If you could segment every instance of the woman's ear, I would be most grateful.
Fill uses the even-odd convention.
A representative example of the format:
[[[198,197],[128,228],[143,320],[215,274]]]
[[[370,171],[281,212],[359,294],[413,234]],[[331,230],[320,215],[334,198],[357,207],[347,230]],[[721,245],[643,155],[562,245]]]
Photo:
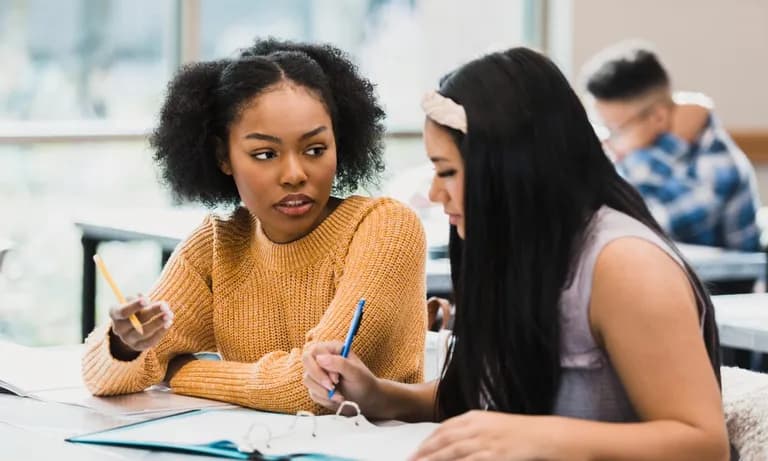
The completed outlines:
[[[233,174],[230,162],[225,143],[221,139],[217,138],[216,141],[216,157],[219,168],[223,173],[230,176]]]

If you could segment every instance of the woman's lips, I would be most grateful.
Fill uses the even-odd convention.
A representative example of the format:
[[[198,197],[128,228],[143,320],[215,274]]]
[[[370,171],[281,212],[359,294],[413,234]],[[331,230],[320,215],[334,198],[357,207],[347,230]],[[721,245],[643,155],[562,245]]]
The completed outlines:
[[[314,205],[314,201],[307,196],[299,195],[285,196],[281,201],[274,206],[275,209],[281,213],[288,216],[295,217],[302,216],[308,213]]]

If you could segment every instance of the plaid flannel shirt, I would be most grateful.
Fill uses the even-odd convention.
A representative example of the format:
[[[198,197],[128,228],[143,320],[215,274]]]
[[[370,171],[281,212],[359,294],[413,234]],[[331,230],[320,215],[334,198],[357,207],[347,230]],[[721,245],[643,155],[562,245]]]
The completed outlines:
[[[714,116],[710,115],[707,125],[697,141],[691,145],[671,134],[662,134],[652,146],[634,151],[616,164],[621,175],[641,193],[655,218],[673,239],[681,242],[722,247],[745,251],[759,251],[759,232],[756,222],[756,212],[760,206],[753,169],[745,155],[733,141]]]

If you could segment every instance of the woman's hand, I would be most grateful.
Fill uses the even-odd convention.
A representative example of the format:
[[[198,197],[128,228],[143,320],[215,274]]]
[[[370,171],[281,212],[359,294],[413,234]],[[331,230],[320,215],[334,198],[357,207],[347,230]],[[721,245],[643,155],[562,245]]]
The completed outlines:
[[[429,437],[422,444],[410,460],[429,461],[458,460],[517,460],[546,459],[547,443],[551,444],[557,429],[554,425],[554,421],[546,421],[550,424],[545,432],[542,424],[538,424],[541,420],[534,421],[534,417],[486,411],[472,411],[447,420]]]
[[[306,349],[303,355],[304,373],[303,381],[308,390],[312,400],[324,407],[335,411],[341,403],[346,400],[356,402],[364,414],[373,418],[378,416],[378,403],[380,399],[379,380],[352,351],[346,359],[340,355],[343,346],[342,342],[335,341],[314,344]],[[329,399],[328,394],[330,389],[336,389],[333,397]]]
[[[142,295],[122,305],[113,307],[110,311],[112,326],[110,330],[112,354],[118,359],[131,360],[144,350],[152,347],[157,344],[173,323],[173,313],[166,302],[162,301],[151,302]],[[143,328],[143,334],[138,332],[133,326],[129,319],[132,314],[136,315]]]

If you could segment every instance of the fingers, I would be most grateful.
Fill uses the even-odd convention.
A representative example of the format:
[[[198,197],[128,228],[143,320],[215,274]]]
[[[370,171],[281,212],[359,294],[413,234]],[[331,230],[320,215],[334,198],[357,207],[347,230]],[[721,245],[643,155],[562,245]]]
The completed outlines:
[[[161,308],[161,312],[150,318],[146,321],[142,321],[144,332],[144,337],[148,337],[152,336],[157,332],[161,330],[167,330],[172,325],[173,319],[173,314],[169,311],[167,311],[163,308]]]
[[[164,335],[165,330],[164,329],[161,331],[159,331],[153,335],[144,339],[140,340],[133,345],[134,350],[142,351],[150,348],[156,345]]]
[[[163,301],[149,303],[147,299],[142,296],[123,305],[113,308],[110,313],[112,320],[112,330],[126,346],[137,351],[143,350],[156,345],[172,324],[174,316],[167,303]],[[143,334],[136,330],[128,319],[131,314],[135,314],[143,326]],[[142,306],[140,310],[134,310],[136,305]]]
[[[316,357],[317,362],[327,373],[335,373],[343,377],[347,377],[356,375],[358,370],[356,370],[359,360],[355,361],[351,356],[349,358],[345,358],[339,355],[321,354]]]
[[[328,399],[329,390],[322,385],[313,380],[309,375],[305,373],[303,383],[307,388],[311,399],[324,407],[335,410],[340,403],[344,401],[344,397],[340,392],[335,392],[332,398]]]
[[[144,327],[145,331],[151,324],[158,324],[161,326],[165,326],[166,329],[170,327],[174,319],[174,315],[169,306],[165,301],[159,301],[161,302],[152,303],[149,307],[138,312],[137,317]]]
[[[305,378],[310,378],[313,382],[317,383],[326,389],[326,391],[333,389],[334,384],[327,372],[320,367],[317,363],[314,351],[314,347],[305,351],[303,355],[302,360],[304,367],[304,372]]]
[[[343,343],[336,341],[328,341],[314,344],[306,349],[303,354],[302,359],[304,370],[303,382],[307,389],[313,401],[327,408],[334,409],[344,400],[344,396],[339,392],[334,392],[333,398],[328,397],[329,391],[333,390],[339,382],[339,372],[325,369],[317,362],[317,357],[322,356],[334,356],[338,357],[343,347]]]
[[[334,387],[339,384],[340,378],[340,377],[338,373],[336,372],[328,372],[328,375]]]
[[[343,347],[343,343],[339,341],[327,341],[314,344],[312,348],[314,355],[326,354],[337,355],[341,354]]]
[[[328,398],[329,392],[333,388],[327,375],[315,362],[314,358],[309,353],[309,357],[305,356],[304,360],[305,370],[303,377],[303,383],[307,389],[312,400],[321,405],[327,408],[335,409],[337,405],[343,401],[343,397],[339,392],[334,393],[333,398]],[[313,371],[308,370],[311,367]]]
[[[455,433],[447,434],[442,434],[438,431],[424,442],[409,460],[430,461],[435,461],[465,459],[481,451],[484,447],[480,446],[475,438],[467,438]]]
[[[339,373],[329,372],[317,365],[316,358],[319,355],[336,355],[340,354],[343,347],[343,343],[336,341],[328,341],[314,344],[304,352],[303,360],[305,368],[305,372],[309,373],[315,381],[327,387],[328,390],[332,389],[339,381]]]
[[[159,316],[164,319],[172,320],[172,314],[166,303],[162,302],[155,302],[150,304],[149,304],[140,311],[135,312],[140,322],[144,323],[153,319]],[[127,336],[130,332],[135,330],[127,317],[123,318],[117,317],[119,318],[112,317],[115,333],[122,337],[123,336]],[[120,307],[116,307],[116,311],[120,309]]]
[[[347,358],[337,355],[322,354],[317,356],[317,363],[327,372],[334,384],[334,388],[337,388],[342,378],[348,382],[362,382],[360,378],[365,375],[367,369],[363,363],[356,356],[352,354]]]
[[[112,307],[110,310],[110,317],[114,320],[127,320],[131,316],[150,304],[147,298],[143,296],[138,296],[125,304]]]

